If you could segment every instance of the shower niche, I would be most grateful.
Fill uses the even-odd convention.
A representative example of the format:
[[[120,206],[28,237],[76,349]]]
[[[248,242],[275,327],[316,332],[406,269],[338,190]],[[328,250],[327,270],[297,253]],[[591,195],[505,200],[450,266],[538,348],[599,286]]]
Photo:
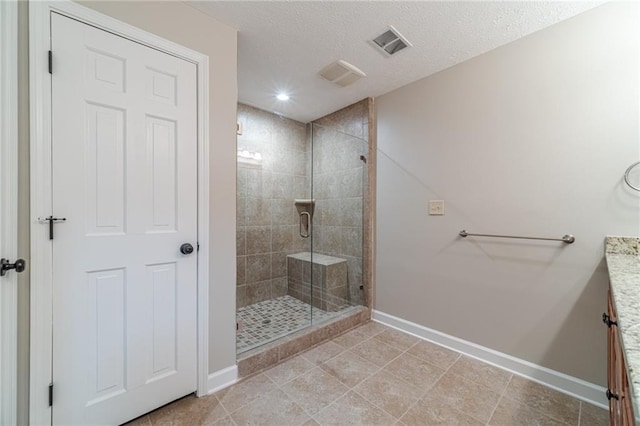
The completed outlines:
[[[363,214],[368,188],[368,142],[369,100],[365,100],[311,123],[302,123],[245,105],[238,104],[238,120],[243,130],[237,141],[237,317],[239,326],[236,351],[240,355],[305,329],[343,316],[366,302],[365,270],[368,264],[363,248],[367,222]]]

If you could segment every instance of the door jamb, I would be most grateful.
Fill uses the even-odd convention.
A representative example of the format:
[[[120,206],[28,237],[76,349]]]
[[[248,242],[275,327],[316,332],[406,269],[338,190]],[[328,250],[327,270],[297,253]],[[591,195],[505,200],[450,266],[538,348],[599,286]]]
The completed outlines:
[[[48,388],[52,375],[52,244],[48,239],[46,227],[39,222],[38,217],[52,216],[51,189],[51,76],[48,71],[48,52],[51,48],[50,31],[50,14],[55,12],[193,63],[197,66],[197,124],[198,146],[198,217],[197,326],[197,396],[207,395],[208,364],[209,284],[209,58],[205,55],[107,16],[68,0],[58,1],[29,3],[29,46],[30,73],[29,77],[30,97],[31,162],[30,166],[31,188],[30,212],[31,245],[30,360],[30,381],[29,412],[31,424],[51,424],[52,412],[48,402]],[[53,72],[56,68],[54,51]]]
[[[18,190],[18,93],[17,89],[18,83],[18,6],[17,2],[0,2],[0,73],[3,77],[0,81],[0,255],[14,262],[18,255]],[[0,281],[0,424],[17,424],[17,279],[15,271],[10,271]]]

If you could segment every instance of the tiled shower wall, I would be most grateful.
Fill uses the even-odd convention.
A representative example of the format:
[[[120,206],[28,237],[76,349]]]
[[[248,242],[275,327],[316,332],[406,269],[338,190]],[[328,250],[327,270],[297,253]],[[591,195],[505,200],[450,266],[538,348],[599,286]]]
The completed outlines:
[[[314,219],[314,233],[313,248],[314,252],[347,259],[349,304],[364,305],[363,290],[359,288],[363,285],[363,199],[367,189],[367,164],[359,157],[368,155],[369,100],[367,99],[314,121],[313,140],[313,194],[316,201],[316,215]]]
[[[237,180],[237,308],[288,294],[286,258],[287,254],[311,250],[309,241],[298,236],[298,218],[294,204],[294,198],[310,198],[310,184],[308,174],[310,155],[305,124],[244,105],[238,104],[238,121],[242,126],[242,134],[237,138],[238,149],[261,154],[263,160],[257,164],[249,164],[238,161]]]

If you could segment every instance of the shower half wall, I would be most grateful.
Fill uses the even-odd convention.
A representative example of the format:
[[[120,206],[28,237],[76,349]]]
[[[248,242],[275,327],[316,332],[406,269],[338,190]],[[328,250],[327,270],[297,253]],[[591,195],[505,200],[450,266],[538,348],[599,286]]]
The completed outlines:
[[[366,100],[307,125],[242,104],[238,105],[238,121],[242,132],[238,135],[237,252],[237,302],[239,327],[237,350],[241,353],[293,332],[329,319],[354,305],[361,305],[366,301],[363,275],[364,200],[368,187],[368,172],[366,160],[368,153],[368,105]],[[307,219],[298,214],[311,208],[313,215],[309,229],[310,238],[303,238]]]

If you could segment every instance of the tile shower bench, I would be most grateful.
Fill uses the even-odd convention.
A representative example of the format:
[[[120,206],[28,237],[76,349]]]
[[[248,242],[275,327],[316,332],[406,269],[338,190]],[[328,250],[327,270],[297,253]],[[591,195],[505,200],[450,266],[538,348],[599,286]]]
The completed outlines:
[[[608,327],[608,371],[607,394],[610,404],[610,417],[612,425],[630,425],[637,424],[633,417],[639,413],[640,401],[640,258],[639,254],[640,238],[622,237],[605,237],[605,254],[610,280],[608,311],[603,316],[603,321]]]
[[[348,283],[347,260],[342,258],[321,254],[306,252],[287,255],[287,266],[288,294],[314,307],[327,311],[337,311],[342,309],[347,305]],[[313,292],[311,290],[313,282]]]

